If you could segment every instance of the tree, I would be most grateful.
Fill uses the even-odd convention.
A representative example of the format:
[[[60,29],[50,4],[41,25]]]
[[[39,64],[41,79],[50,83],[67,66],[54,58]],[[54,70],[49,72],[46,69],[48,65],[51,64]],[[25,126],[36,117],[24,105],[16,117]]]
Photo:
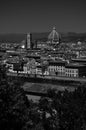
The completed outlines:
[[[21,63],[15,63],[14,65],[14,69],[12,70],[17,71],[17,75],[19,71],[23,71],[23,62],[19,62]]]
[[[43,76],[48,67],[48,61],[44,60],[43,60],[41,64],[42,68],[42,74]]]
[[[68,90],[62,91],[64,92],[58,91],[58,92],[55,90],[48,90],[48,94],[47,95],[51,98],[41,98],[41,100],[39,102],[39,110],[41,111],[42,115],[42,123],[45,130],[47,129],[54,130],[79,130],[83,129],[81,130],[86,130],[86,90],[85,85],[83,86],[81,86],[76,89],[74,90],[76,91],[70,92]]]
[[[55,110],[54,108],[53,110],[52,101],[50,98],[44,98],[46,97],[42,98],[41,98],[39,102],[39,109],[41,114],[41,118],[42,124],[45,130],[49,129],[52,130],[58,130],[59,129],[59,125],[58,122],[59,124],[58,118],[58,114]]]
[[[7,130],[13,129],[13,130],[17,129],[21,129],[26,123],[29,119],[29,114],[28,110],[29,106],[29,101],[28,101],[26,96],[25,95],[24,90],[19,86],[19,82],[17,81],[13,81],[9,83],[9,82],[6,76],[6,70],[4,66],[0,66],[0,129]]]

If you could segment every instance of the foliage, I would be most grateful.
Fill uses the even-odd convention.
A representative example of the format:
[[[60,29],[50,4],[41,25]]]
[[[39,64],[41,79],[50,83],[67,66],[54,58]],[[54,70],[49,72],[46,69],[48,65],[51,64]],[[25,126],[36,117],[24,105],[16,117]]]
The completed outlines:
[[[76,89],[74,91],[70,92],[68,90],[62,91],[58,91],[54,89],[49,89],[47,92],[47,97],[41,97],[41,100],[40,98],[39,103],[33,103],[33,102],[28,100],[21,86],[21,81],[18,79],[10,80],[6,75],[6,67],[4,66],[0,66],[0,129],[5,130],[17,130],[15,129],[24,130],[48,130],[46,129],[55,130],[86,130],[86,89],[85,84],[81,85]]]
[[[0,66],[0,129],[2,128],[4,130],[4,129],[8,130],[13,129],[20,129],[24,126],[28,119],[28,113],[29,101],[28,101],[22,88],[20,88],[19,83],[20,82],[16,81],[9,82],[6,76],[6,71],[5,66]]]
[[[76,91],[70,92],[66,90],[62,92],[58,91],[57,93],[55,90],[48,90],[48,94],[50,98],[51,96],[50,100],[49,98],[42,98],[39,103],[40,107],[39,108],[41,111],[41,113],[45,113],[45,120],[42,120],[43,121],[43,125],[45,129],[58,130],[62,129],[65,130],[81,130],[81,129],[85,130],[86,128],[86,90],[85,86],[82,86],[76,89],[74,90]],[[46,117],[46,113],[50,114],[49,115],[49,117]],[[47,128],[45,126],[46,124]],[[43,117],[41,118],[43,119]]]

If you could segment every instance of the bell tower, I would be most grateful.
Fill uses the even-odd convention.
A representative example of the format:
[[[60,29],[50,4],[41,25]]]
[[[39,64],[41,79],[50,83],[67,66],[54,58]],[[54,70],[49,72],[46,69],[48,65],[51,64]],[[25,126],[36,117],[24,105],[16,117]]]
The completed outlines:
[[[26,40],[26,49],[30,49],[32,45],[32,35],[33,34],[27,33]]]

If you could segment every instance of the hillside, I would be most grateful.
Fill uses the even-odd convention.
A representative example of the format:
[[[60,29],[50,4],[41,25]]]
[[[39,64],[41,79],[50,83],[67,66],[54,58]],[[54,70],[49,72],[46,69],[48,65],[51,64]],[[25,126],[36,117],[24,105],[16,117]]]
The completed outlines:
[[[72,42],[80,40],[82,41],[86,41],[86,33],[74,33],[71,32],[67,33],[59,33],[61,37],[61,41],[66,42],[67,42],[74,41]],[[0,42],[20,42],[26,39],[26,34],[20,33],[22,34],[17,33],[19,34],[15,33],[13,34],[0,34]],[[41,40],[46,41],[49,34],[49,32],[44,32],[46,33],[32,33],[32,38],[33,42],[35,40]]]

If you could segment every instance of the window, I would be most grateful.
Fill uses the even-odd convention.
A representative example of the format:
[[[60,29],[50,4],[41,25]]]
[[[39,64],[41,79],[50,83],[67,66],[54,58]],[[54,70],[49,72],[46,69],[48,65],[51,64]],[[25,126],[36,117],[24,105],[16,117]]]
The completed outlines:
[[[74,77],[74,74],[71,74],[71,77]]]

